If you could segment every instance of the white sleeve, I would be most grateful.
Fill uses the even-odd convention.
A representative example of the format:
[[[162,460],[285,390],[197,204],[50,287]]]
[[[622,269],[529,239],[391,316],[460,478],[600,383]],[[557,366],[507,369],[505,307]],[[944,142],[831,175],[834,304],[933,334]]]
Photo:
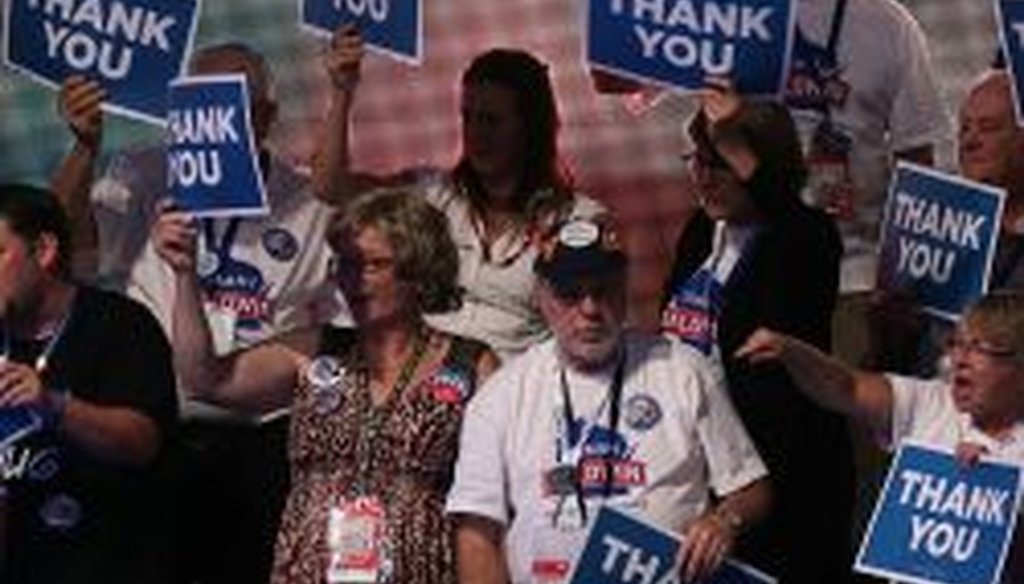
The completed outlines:
[[[886,378],[892,389],[892,408],[891,431],[888,444],[882,444],[883,448],[890,449],[899,444],[906,438],[916,433],[918,426],[942,416],[942,399],[945,388],[941,382],[920,380],[915,378],[896,375],[887,375]]]
[[[905,8],[897,7],[904,15],[899,29],[897,58],[894,62],[897,66],[897,76],[894,80],[896,89],[889,119],[889,127],[891,148],[894,152],[929,145],[934,145],[951,137],[951,123],[942,98],[925,36],[919,25]]]
[[[701,355],[693,355],[691,367],[697,371],[695,378],[700,390],[700,402],[698,406],[696,423],[698,436],[707,460],[711,488],[719,496],[725,496],[748,485],[758,479],[766,476],[768,472],[726,392],[724,371],[716,362]],[[689,349],[683,346],[678,349]]]
[[[125,291],[128,296],[144,305],[157,319],[169,339],[172,337],[171,326],[171,314],[174,300],[173,273],[171,269],[157,254],[151,243],[147,242],[137,261],[133,265],[128,277]]]
[[[510,520],[507,465],[504,446],[510,414],[510,405],[504,396],[510,394],[512,379],[505,370],[500,370],[487,380],[469,403],[463,419],[458,457],[456,465],[454,482],[448,494],[446,513],[475,515],[487,518],[506,526]]]

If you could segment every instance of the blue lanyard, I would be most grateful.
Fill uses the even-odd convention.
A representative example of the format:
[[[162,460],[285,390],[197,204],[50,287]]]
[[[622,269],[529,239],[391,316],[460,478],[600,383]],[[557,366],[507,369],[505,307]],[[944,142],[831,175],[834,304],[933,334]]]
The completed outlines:
[[[575,475],[573,485],[581,518],[584,525],[588,522],[587,510],[582,482],[580,478],[580,466],[582,449],[590,433],[604,409],[606,403],[610,404],[609,423],[610,437],[616,436],[620,418],[621,402],[624,380],[625,360],[625,347],[619,356],[608,392],[593,421],[585,426],[575,447],[570,449],[570,435],[575,416],[568,383],[564,366],[560,371],[560,386],[563,423],[563,437],[567,464],[572,465]],[[613,457],[610,448],[602,456],[605,469],[603,492],[603,496],[606,500],[611,494],[613,470]]]

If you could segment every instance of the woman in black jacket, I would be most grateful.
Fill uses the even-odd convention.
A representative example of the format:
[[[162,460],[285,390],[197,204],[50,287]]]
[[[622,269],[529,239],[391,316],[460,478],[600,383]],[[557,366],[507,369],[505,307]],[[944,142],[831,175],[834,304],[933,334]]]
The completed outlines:
[[[842,245],[832,218],[800,202],[799,195],[807,174],[795,129],[786,107],[770,102],[741,102],[728,91],[708,90],[703,107],[688,128],[697,150],[689,157],[701,208],[687,225],[678,243],[672,275],[664,294],[662,329],[701,350],[723,364],[731,397],[770,471],[776,497],[771,518],[741,538],[737,556],[777,576],[782,584],[839,584],[850,581],[850,543],[854,480],[851,445],[844,420],[806,400],[780,366],[751,365],[732,356],[737,348],[757,327],[775,327],[827,351],[831,334],[831,316],[835,303]]]

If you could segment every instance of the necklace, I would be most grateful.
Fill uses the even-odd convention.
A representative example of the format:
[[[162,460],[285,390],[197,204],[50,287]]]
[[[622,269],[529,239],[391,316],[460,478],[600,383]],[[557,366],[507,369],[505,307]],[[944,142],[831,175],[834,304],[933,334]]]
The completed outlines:
[[[358,406],[361,415],[356,446],[356,458],[358,469],[356,480],[356,492],[361,495],[367,495],[369,479],[374,469],[374,453],[378,451],[379,442],[384,424],[391,413],[392,406],[400,400],[401,395],[411,382],[427,350],[429,334],[421,328],[416,333],[411,353],[406,359],[393,385],[380,406],[374,406],[368,369],[364,366],[358,371],[357,390],[360,400]]]
[[[51,330],[48,340],[40,353],[34,360],[33,367],[38,375],[43,375],[48,368],[50,358],[64,334],[71,312],[70,306],[65,313]],[[0,354],[0,360],[13,359],[13,334],[9,324],[4,327],[4,349],[2,354]]]

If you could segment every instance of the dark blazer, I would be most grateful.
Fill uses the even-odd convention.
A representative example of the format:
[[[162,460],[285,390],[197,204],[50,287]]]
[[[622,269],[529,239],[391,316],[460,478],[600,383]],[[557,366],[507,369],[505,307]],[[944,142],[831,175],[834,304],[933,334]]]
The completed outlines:
[[[821,211],[796,204],[782,215],[783,221],[761,225],[723,290],[723,304],[718,326],[718,340],[731,398],[770,472],[775,491],[774,511],[766,523],[743,539],[741,556],[779,577],[781,582],[836,583],[848,580],[850,537],[854,479],[851,448],[845,419],[815,405],[795,388],[787,373],[778,364],[752,364],[732,358],[735,351],[757,327],[768,327],[796,336],[828,352],[830,346],[832,314],[836,301],[842,243],[833,220]],[[676,284],[684,282],[703,264],[711,251],[714,223],[701,211],[689,221],[679,240],[671,279],[665,290],[665,302]]]

